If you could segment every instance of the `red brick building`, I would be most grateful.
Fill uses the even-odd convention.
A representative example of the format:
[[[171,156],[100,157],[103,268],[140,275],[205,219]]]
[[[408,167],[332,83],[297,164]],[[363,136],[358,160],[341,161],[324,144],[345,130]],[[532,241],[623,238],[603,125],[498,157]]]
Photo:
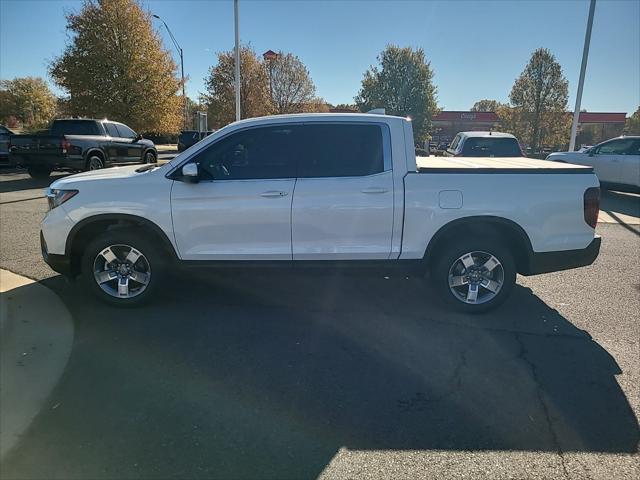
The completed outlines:
[[[459,131],[480,131],[499,130],[499,120],[495,112],[449,111],[443,110],[431,120],[433,125],[431,133],[434,142],[450,142]],[[581,112],[579,118],[578,133],[575,145],[592,145],[607,139],[621,135],[625,124],[626,112]],[[566,115],[573,115],[569,111]]]

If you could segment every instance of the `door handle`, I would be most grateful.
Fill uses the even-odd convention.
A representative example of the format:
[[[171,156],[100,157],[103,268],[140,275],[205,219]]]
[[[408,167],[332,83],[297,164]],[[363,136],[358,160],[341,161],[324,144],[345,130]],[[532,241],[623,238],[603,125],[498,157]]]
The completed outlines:
[[[288,192],[282,191],[277,191],[273,190],[271,191],[266,191],[260,194],[260,196],[267,198],[274,198],[283,197],[288,195]]]
[[[388,190],[384,188],[380,187],[371,187],[360,190],[363,193],[371,194],[382,193],[386,193]]]

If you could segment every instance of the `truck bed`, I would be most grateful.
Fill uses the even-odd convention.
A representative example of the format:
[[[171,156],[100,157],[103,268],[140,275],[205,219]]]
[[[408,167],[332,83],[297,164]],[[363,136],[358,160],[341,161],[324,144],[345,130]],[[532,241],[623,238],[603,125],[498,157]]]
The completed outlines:
[[[430,156],[428,157],[416,157],[417,168],[419,173],[479,173],[498,174],[515,173],[537,174],[586,173],[593,173],[593,167],[522,157],[440,157]]]

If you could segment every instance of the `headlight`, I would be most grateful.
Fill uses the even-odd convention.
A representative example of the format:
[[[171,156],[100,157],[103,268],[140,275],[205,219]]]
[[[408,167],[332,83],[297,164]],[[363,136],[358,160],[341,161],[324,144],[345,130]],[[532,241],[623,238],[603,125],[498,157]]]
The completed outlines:
[[[59,206],[67,201],[73,197],[78,193],[78,190],[68,190],[56,189],[48,188],[46,195],[48,201],[49,209],[50,210]]]

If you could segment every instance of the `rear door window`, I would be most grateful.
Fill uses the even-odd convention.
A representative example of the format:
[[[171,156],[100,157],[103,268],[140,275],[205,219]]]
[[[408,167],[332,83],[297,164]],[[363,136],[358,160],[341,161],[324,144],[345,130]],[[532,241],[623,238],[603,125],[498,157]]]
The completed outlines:
[[[462,155],[468,157],[520,157],[521,153],[519,145],[516,139],[512,138],[469,137],[464,143]]]
[[[352,124],[340,122],[332,124],[316,123],[311,123],[303,125],[304,135],[303,147],[298,164],[298,178],[305,178],[365,176],[384,172],[384,147],[382,126],[374,124]]]

